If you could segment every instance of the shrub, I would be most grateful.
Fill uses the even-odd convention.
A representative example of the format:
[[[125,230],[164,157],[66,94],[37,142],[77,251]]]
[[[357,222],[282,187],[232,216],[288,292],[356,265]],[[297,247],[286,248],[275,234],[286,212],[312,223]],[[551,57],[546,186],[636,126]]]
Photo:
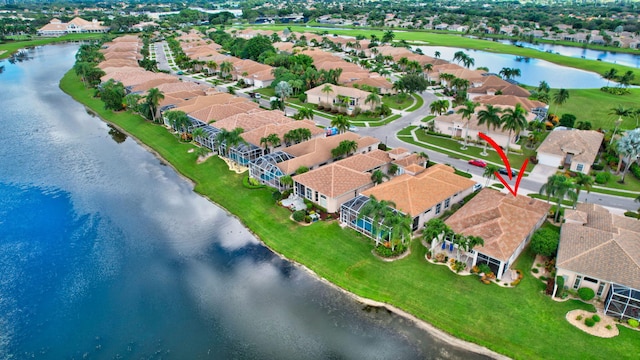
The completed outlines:
[[[595,293],[593,289],[585,287],[581,287],[583,288],[578,289],[578,296],[583,300],[588,301],[594,298],[595,297]]]
[[[395,246],[394,250],[391,249],[391,247],[383,246],[385,245],[380,245],[376,246],[375,250],[378,255],[384,257],[391,258],[389,257],[394,257],[400,255],[406,251],[406,246],[402,244],[399,244]]]
[[[593,164],[591,168],[596,171],[600,171],[604,169],[604,165],[600,164]]]
[[[297,210],[299,211],[295,211],[292,216],[295,221],[300,222],[304,220],[306,215],[306,212],[303,210]]]
[[[582,315],[578,315],[576,318],[576,320],[580,321],[584,318],[583,317]]]
[[[627,322],[631,327],[635,327],[634,328],[639,326],[640,324],[638,321],[638,320],[630,318],[630,319],[627,320]]]
[[[592,318],[596,323],[601,321],[601,318],[596,314],[592,316]]]
[[[540,272],[539,271],[537,268],[533,268],[532,271],[532,272],[536,274]]]
[[[550,257],[556,254],[559,242],[559,234],[555,231],[551,229],[547,228],[539,228],[534,234],[531,241],[531,250],[537,254]]]
[[[561,116],[559,123],[560,126],[564,126],[569,128],[573,128],[576,120],[576,118],[574,115],[566,113]]]
[[[636,218],[638,218],[638,213],[630,211],[627,211],[623,214],[627,217]]]
[[[600,90],[607,93],[615,95],[625,95],[630,94],[630,91],[628,89],[619,87],[610,87],[604,86],[606,87],[601,87]]]
[[[564,277],[562,276],[557,276],[556,279],[556,283],[558,287],[557,290],[556,296],[561,298],[564,291]]]
[[[599,184],[605,184],[610,180],[611,176],[611,174],[607,172],[601,172],[597,173],[595,178],[595,182]]]
[[[612,330],[612,326],[611,325],[607,325],[604,327],[608,330]]]
[[[312,220],[310,216],[308,215],[307,214],[304,218],[305,223],[311,223]]]
[[[586,318],[584,322],[586,326],[591,327],[593,327],[595,325],[595,321],[591,318]]]
[[[517,286],[520,282],[521,280],[519,279],[514,280],[510,285],[513,286]]]
[[[491,272],[491,270],[489,266],[485,263],[482,263],[482,264],[477,265],[479,272],[482,273],[487,274]]]
[[[379,143],[378,145],[378,149],[384,151],[388,150],[387,149],[387,146],[383,143]]]
[[[629,169],[636,179],[640,179],[640,167],[636,162],[632,163]]]

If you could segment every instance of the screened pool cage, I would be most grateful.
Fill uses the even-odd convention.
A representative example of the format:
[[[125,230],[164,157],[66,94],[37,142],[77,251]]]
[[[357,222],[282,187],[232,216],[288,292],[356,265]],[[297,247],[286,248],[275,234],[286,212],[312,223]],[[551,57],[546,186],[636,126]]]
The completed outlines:
[[[609,290],[605,303],[605,314],[622,319],[628,319],[632,318],[640,321],[640,291],[635,289],[612,283]]]
[[[276,164],[293,159],[295,157],[283,151],[276,151],[262,156],[261,156],[249,165],[249,176],[255,179],[266,185],[276,188],[280,191],[284,190],[285,186],[281,185],[279,179],[285,175]]]
[[[360,195],[355,198],[341,205],[340,216],[341,223],[373,239],[378,243],[390,240],[391,232],[392,228],[382,224],[383,219],[379,223],[374,232],[373,219],[367,216],[360,216],[360,212],[364,206],[368,203],[369,198],[363,195]]]

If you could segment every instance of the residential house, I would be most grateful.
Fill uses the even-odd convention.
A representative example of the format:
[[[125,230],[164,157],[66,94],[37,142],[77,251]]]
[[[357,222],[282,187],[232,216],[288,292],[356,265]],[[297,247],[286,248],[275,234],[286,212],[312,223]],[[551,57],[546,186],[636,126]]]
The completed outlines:
[[[415,231],[423,227],[424,223],[430,219],[441,215],[455,203],[460,201],[474,190],[475,181],[455,174],[453,168],[442,164],[438,164],[413,174],[405,173],[379,185],[364,191],[357,197],[343,204],[341,208],[340,220],[342,224],[371,237],[376,237],[372,232],[372,219],[364,217],[359,213],[372,196],[379,200],[391,201],[396,205],[396,209],[412,218],[412,230]]]
[[[539,164],[555,167],[563,166],[568,167],[571,171],[589,174],[591,167],[594,162],[599,150],[604,137],[601,132],[590,130],[578,130],[574,129],[562,130],[556,129],[549,134],[538,149],[538,158]]]
[[[67,23],[64,23],[60,20],[55,18],[37,31],[38,35],[43,36],[60,36],[73,33],[105,33],[109,31],[110,27],[104,26],[95,19],[88,21],[78,17],[76,17]]]
[[[589,203],[579,203],[575,210],[565,209],[565,222],[562,226],[556,264],[557,275],[564,278],[565,287],[574,290],[584,287],[592,288],[598,298],[604,298],[604,314],[625,320],[632,318],[640,321],[640,221],[620,215],[614,215],[601,206]]]
[[[361,90],[349,87],[340,86],[329,84],[324,84],[306,91],[308,103],[326,106],[340,107],[344,107],[347,114],[351,114],[358,108],[365,112],[366,110],[374,111],[376,104],[372,102],[366,103],[365,102],[367,98],[371,93]],[[331,87],[331,92],[324,92],[323,89],[327,86]]]
[[[484,245],[476,247],[465,255],[471,260],[470,266],[475,266],[483,263],[488,265],[499,281],[512,263],[513,264],[529,242],[534,232],[544,223],[551,205],[545,202],[521,195],[515,196],[491,189],[485,188],[447,219],[445,223],[456,233],[468,236],[477,236],[483,239]],[[450,239],[436,239],[432,242],[432,251],[437,252],[441,249],[451,252],[454,248]]]

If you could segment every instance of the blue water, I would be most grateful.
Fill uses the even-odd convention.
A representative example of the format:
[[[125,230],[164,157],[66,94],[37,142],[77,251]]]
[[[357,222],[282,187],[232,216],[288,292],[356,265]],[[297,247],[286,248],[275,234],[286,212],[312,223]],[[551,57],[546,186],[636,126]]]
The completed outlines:
[[[0,62],[6,68],[0,76],[0,237],[0,359],[367,359],[484,358],[450,345],[418,328],[414,323],[377,308],[366,307],[268,250],[230,215],[193,192],[193,186],[134,141],[94,117],[57,87],[60,77],[72,66],[77,45],[56,45],[31,50],[29,60],[15,63]]]

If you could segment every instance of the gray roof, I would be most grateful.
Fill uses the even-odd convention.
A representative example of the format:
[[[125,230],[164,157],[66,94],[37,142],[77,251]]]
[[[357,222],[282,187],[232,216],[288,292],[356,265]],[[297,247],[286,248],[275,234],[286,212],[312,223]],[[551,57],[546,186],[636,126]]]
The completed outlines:
[[[593,204],[579,204],[576,210],[566,210],[566,215],[569,220],[562,226],[557,261],[557,267],[592,277],[630,287],[640,290],[640,221],[626,217],[612,214],[603,207]],[[579,220],[586,218],[586,223]]]
[[[563,156],[569,153],[573,154],[573,160],[589,164],[593,163],[603,140],[603,134],[597,131],[587,130],[579,130],[574,129],[570,130],[556,130],[551,132],[543,142],[538,149],[538,153],[546,153]]]

